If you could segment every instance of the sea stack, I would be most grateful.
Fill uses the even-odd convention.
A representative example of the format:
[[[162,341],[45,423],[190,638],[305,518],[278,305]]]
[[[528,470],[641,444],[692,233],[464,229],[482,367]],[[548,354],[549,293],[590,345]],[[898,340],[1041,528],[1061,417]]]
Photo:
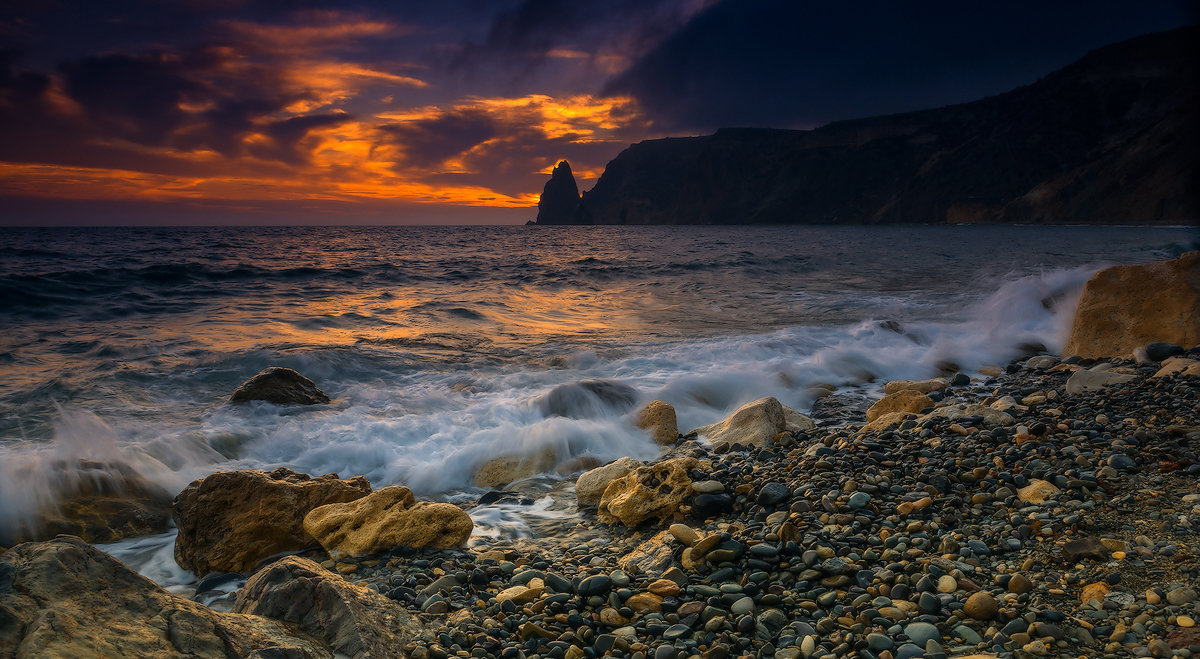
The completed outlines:
[[[550,180],[546,184],[538,204],[537,224],[570,224],[580,204],[580,194],[569,163],[564,159],[553,169]]]

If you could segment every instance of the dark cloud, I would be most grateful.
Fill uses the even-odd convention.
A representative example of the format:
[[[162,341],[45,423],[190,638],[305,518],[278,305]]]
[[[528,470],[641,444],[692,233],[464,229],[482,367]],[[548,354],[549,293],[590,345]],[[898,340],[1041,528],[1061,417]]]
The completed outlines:
[[[495,136],[504,128],[496,117],[481,110],[466,109],[449,111],[430,118],[378,126],[378,130],[384,135],[383,143],[399,149],[402,159],[402,167],[428,167],[438,165],[453,157],[460,156],[473,147]]]
[[[1185,0],[1151,0],[1135,4],[1110,0],[1045,3],[1022,0],[984,5],[947,0],[912,2],[872,0],[849,3],[799,3],[788,0],[726,0],[702,13],[606,85],[607,94],[632,94],[662,129],[707,132],[721,126],[811,126],[835,120],[925,108],[971,100],[1028,83],[1102,45],[1148,32],[1182,26],[1196,21],[1195,3]]]

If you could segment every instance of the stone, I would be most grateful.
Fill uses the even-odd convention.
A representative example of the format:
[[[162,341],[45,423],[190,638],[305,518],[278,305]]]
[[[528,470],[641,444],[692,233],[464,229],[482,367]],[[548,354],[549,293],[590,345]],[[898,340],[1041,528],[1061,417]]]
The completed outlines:
[[[303,405],[326,404],[331,402],[331,398],[318,388],[313,381],[292,369],[281,367],[270,367],[260,372],[239,386],[230,396],[230,402],[239,403],[254,401],[263,401],[278,405]]]
[[[90,543],[108,543],[123,539],[166,531],[170,523],[171,494],[165,489],[141,476],[132,466],[118,461],[105,462],[81,459],[72,461],[57,461],[51,465],[51,472],[46,478],[53,490],[53,500],[28,518],[15,517],[12,526],[0,525],[0,544],[7,545],[51,539],[60,534],[78,536]]]
[[[618,566],[624,571],[630,574],[660,575],[670,568],[673,562],[675,547],[672,542],[673,535],[668,531],[661,531],[638,545],[632,551],[618,559]]]
[[[1200,376],[1200,361],[1192,359],[1177,357],[1172,357],[1163,361],[1160,368],[1152,377],[1159,378],[1177,375],[1192,376]]]
[[[1047,481],[1039,479],[1031,479],[1028,485],[1018,489],[1017,495],[1020,500],[1027,503],[1041,504],[1053,496],[1059,493],[1059,488]]]
[[[557,416],[575,419],[595,418],[618,414],[623,414],[631,410],[637,402],[638,394],[634,388],[621,382],[610,380],[587,380],[557,386],[545,395],[536,400],[536,404],[546,417]]]
[[[983,591],[979,591],[971,595],[964,604],[963,609],[969,616],[977,620],[985,621],[994,618],[999,609],[998,601],[989,593]]]
[[[1183,354],[1187,351],[1181,346],[1165,342],[1152,342],[1143,347],[1147,358],[1153,362],[1162,362],[1168,358]]]
[[[903,389],[885,396],[867,409],[866,414],[868,421],[873,421],[885,414],[900,412],[917,413],[934,406],[934,401],[920,391],[909,389]]]
[[[571,223],[580,204],[580,194],[568,161],[562,160],[553,168],[550,179],[546,183],[538,202],[538,211],[536,223],[540,225],[558,225]]]
[[[983,405],[971,403],[960,403],[937,408],[929,414],[923,416],[922,419],[944,418],[950,420],[959,420],[965,417],[982,417],[982,423],[987,426],[1005,426],[1014,424],[1016,419],[1007,413]]]
[[[554,469],[557,459],[554,449],[546,448],[529,454],[513,454],[497,456],[486,461],[477,468],[473,476],[473,481],[476,486],[486,488],[502,488],[517,480],[527,478]]]
[[[1035,370],[1042,369],[1048,369],[1056,365],[1058,361],[1055,357],[1047,355],[1041,355],[1037,356],[1031,357],[1025,361],[1025,368]]]
[[[1197,591],[1193,588],[1184,586],[1170,590],[1166,594],[1166,599],[1168,603],[1175,606],[1179,606],[1193,602],[1197,599]]]
[[[1080,602],[1085,605],[1094,600],[1098,604],[1102,602],[1110,591],[1110,586],[1104,582],[1094,582],[1083,587],[1080,596]]]
[[[662,522],[674,516],[684,501],[692,495],[691,482],[688,472],[697,462],[694,458],[680,457],[641,467],[609,483],[598,504],[598,518],[601,523],[611,523],[619,522],[631,528],[652,519]]]
[[[646,592],[648,593],[638,593],[629,597],[624,604],[632,609],[637,613],[662,612],[662,607],[663,597],[657,594]]]
[[[1134,380],[1135,376],[1127,374],[1105,371],[1080,370],[1071,375],[1065,386],[1066,393],[1070,395],[1076,395],[1092,391],[1096,391],[1114,384],[1128,382]]]
[[[896,380],[886,383],[884,387],[884,393],[889,395],[904,390],[910,390],[925,394],[935,391],[939,391],[945,389],[949,386],[949,381],[945,378],[934,378],[926,380]]]
[[[1172,260],[1139,265],[1114,266],[1097,272],[1086,284],[1077,307],[1072,328],[1062,354],[1093,358],[1113,357],[1130,355],[1138,347],[1155,342],[1164,342],[1185,346],[1200,345],[1200,251],[1192,251]]]
[[[937,641],[941,639],[941,634],[933,624],[922,622],[913,622],[904,627],[904,634],[917,646],[924,647],[930,639]]]
[[[580,475],[576,481],[576,498],[579,506],[593,506],[599,503],[602,495],[607,487],[612,481],[622,477],[642,466],[642,462],[630,457],[623,457],[615,461],[588,471]]]
[[[636,416],[635,424],[638,428],[649,431],[651,436],[655,443],[664,446],[672,446],[679,440],[679,434],[675,409],[670,404],[660,400],[654,400],[647,404]]]
[[[677,523],[669,525],[668,531],[675,539],[686,547],[690,547],[696,544],[699,540],[699,536],[695,530],[685,524]]]
[[[863,432],[878,430],[883,430],[891,426],[901,424],[909,413],[901,412],[890,412],[892,413],[883,414],[879,416],[865,425],[860,430]]]
[[[193,482],[176,496],[172,505],[172,514],[179,530],[174,549],[176,563],[200,575],[216,572],[248,572],[262,559],[286,552],[293,552],[318,544],[303,528],[303,519],[313,508],[332,503],[343,503],[365,497],[371,490],[368,480],[361,476],[341,481],[334,473],[314,478],[280,467],[269,473],[253,470],[218,472]]]
[[[1081,538],[1067,541],[1063,544],[1062,549],[1064,558],[1069,561],[1075,561],[1085,558],[1102,561],[1109,559],[1109,551],[1098,537],[1086,536]]]
[[[723,421],[696,429],[692,432],[704,437],[713,445],[722,443],[763,446],[769,444],[775,436],[786,429],[786,418],[783,407],[775,397],[767,397],[745,404]]]
[[[1009,592],[1020,594],[1028,593],[1034,591],[1034,586],[1030,579],[1019,573],[1011,576],[1008,585]]]
[[[352,502],[328,504],[315,508],[306,515],[303,521],[304,530],[321,544],[335,561],[345,557],[369,555],[398,547],[446,549],[463,545],[471,534],[473,523],[469,515],[459,507],[449,503],[417,502],[408,487],[388,486]]]
[[[815,420],[787,406],[783,406],[784,418],[784,427],[787,432],[797,433],[813,430],[816,426]]]
[[[237,613],[257,615],[280,621],[320,641],[337,655],[361,659],[395,656],[395,649],[415,639],[424,627],[418,618],[399,605],[371,589],[350,583],[304,558],[289,556],[274,562],[253,575],[238,593],[233,609]]]
[[[273,652],[275,657],[333,657],[329,649],[312,637],[291,630],[284,623],[254,615],[217,612],[195,602],[173,595],[77,537],[61,536],[51,541],[21,544],[0,555],[0,657],[206,657],[252,656],[256,650]]]

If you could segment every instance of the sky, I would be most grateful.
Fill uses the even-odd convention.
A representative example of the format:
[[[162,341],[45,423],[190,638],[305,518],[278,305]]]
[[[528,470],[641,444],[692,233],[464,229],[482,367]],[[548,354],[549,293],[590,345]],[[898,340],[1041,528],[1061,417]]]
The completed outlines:
[[[1175,0],[1028,2],[721,0],[469,0],[344,2],[291,0],[0,0],[0,225],[100,224],[438,224],[520,223],[535,217],[537,197],[556,162],[568,159],[583,191],[591,187],[608,162],[632,142],[669,136],[702,135],[727,125],[810,129],[832,121],[921,109],[974,100],[1027,84],[1107,43],[1199,22],[1200,2]]]

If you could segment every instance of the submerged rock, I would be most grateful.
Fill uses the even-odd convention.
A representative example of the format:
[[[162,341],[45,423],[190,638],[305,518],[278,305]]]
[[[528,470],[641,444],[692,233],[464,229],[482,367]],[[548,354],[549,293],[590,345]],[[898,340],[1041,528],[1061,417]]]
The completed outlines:
[[[61,536],[49,542],[23,544],[0,555],[0,657],[210,657],[224,659],[231,656],[322,658],[334,656],[322,643],[279,622],[254,615],[215,612],[198,603],[170,594],[112,557],[72,536]]]
[[[639,468],[611,482],[604,491],[598,505],[598,519],[604,523],[614,523],[618,521],[630,528],[653,518],[660,522],[670,519],[692,493],[691,480],[687,473],[696,463],[696,459],[683,457],[668,460]]]
[[[281,405],[308,405],[329,403],[331,399],[310,380],[293,369],[281,367],[270,367],[260,372],[239,386],[230,397],[230,401],[236,403],[259,400]]]
[[[234,608],[234,612],[268,617],[288,624],[326,644],[337,655],[358,659],[401,656],[400,648],[423,630],[423,625],[417,617],[382,595],[364,587],[351,584],[309,560],[292,556],[275,562],[254,574],[239,593]]]
[[[321,544],[335,561],[350,556],[363,556],[399,547],[444,549],[463,545],[472,532],[473,522],[466,512],[451,503],[417,502],[408,487],[390,485],[352,502],[328,504],[315,508],[304,517],[303,529]]]
[[[770,443],[775,435],[786,430],[786,418],[783,406],[773,397],[765,397],[744,405],[723,421],[696,429],[691,432],[705,437],[713,444],[724,443],[750,445],[765,445]]]
[[[180,566],[201,575],[211,572],[247,572],[263,559],[284,552],[297,551],[317,543],[301,526],[305,515],[318,506],[356,500],[370,493],[370,485],[363,476],[341,481],[335,473],[314,478],[280,467],[269,473],[253,470],[218,472],[192,482],[174,500],[172,512],[179,530],[175,545],[175,557]]]
[[[679,434],[675,409],[670,404],[660,400],[653,400],[638,412],[635,423],[638,428],[649,431],[651,436],[655,443],[664,446],[674,445],[679,440]]]
[[[1187,346],[1200,345],[1200,251],[1193,251],[1173,260],[1137,265],[1114,266],[1097,272],[1086,284],[1077,308],[1072,329],[1062,355],[1079,355],[1086,358],[1116,357],[1130,355],[1138,348],[1150,343],[1163,342]]]
[[[476,486],[488,488],[504,487],[515,481],[554,469],[557,462],[557,457],[552,449],[547,448],[531,454],[520,454],[502,455],[489,459],[477,468],[472,480]]]
[[[576,419],[593,418],[613,414],[623,414],[631,409],[637,401],[637,391],[632,387],[620,382],[609,380],[588,380],[556,386],[548,393],[536,401],[545,416],[559,416]]]

